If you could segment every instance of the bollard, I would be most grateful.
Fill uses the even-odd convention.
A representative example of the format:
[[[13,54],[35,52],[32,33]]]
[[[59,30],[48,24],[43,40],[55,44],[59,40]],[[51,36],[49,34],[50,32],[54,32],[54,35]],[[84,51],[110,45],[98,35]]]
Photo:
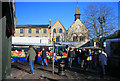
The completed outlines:
[[[65,60],[64,59],[60,59],[58,69],[58,74],[61,75],[65,75]]]

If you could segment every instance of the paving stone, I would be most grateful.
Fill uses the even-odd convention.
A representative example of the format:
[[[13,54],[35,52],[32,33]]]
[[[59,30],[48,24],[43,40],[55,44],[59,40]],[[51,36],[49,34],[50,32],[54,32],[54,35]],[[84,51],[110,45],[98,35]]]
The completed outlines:
[[[52,73],[52,64],[50,64],[47,66],[42,66],[39,64],[34,64],[35,72],[34,76],[33,74],[30,74],[30,67],[28,62],[24,62],[26,63],[12,63],[12,67],[10,76],[7,76],[6,79],[36,79],[40,80],[39,79],[43,80],[44,79],[46,81],[55,80],[53,81],[62,80],[60,81],[67,79],[65,80],[69,79],[70,80],[75,79],[76,81],[82,79],[92,79],[90,80],[95,79],[102,79],[98,76],[100,75],[96,75],[95,71],[92,70],[88,71],[90,70],[86,71],[79,68],[81,67],[77,67],[75,66],[71,68],[66,68],[65,72],[65,76],[62,76],[58,75],[58,68],[55,67],[55,72],[53,76]],[[108,76],[104,79],[115,79],[114,77],[110,77]]]

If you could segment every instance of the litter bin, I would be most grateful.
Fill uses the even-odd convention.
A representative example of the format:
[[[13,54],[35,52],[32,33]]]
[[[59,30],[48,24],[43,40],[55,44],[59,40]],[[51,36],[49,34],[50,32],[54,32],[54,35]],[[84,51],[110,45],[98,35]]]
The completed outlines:
[[[59,60],[58,73],[60,75],[65,75],[65,59],[61,59]]]

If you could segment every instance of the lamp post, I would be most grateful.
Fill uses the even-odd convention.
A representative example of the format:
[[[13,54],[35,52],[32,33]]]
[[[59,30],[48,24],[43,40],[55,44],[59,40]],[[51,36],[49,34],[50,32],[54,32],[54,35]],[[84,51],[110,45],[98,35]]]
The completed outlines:
[[[53,34],[53,40],[52,38],[53,44],[53,69],[52,73],[54,76],[54,62],[55,50],[55,42],[54,31]]]
[[[98,18],[98,20],[100,24],[100,29],[102,29],[100,30],[101,31],[100,36],[102,36],[103,37],[103,26],[102,25],[103,23],[105,23],[106,20],[104,16]],[[102,43],[103,41],[101,42],[101,49],[103,45],[103,43]],[[102,30],[102,31],[101,30]]]

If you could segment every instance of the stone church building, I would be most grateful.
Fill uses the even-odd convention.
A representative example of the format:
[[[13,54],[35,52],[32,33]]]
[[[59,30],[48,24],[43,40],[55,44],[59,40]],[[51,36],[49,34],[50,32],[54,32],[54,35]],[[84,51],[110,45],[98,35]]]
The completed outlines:
[[[90,39],[90,32],[85,25],[81,22],[80,17],[81,14],[80,13],[78,5],[77,6],[76,12],[74,16],[75,16],[75,20],[73,24],[70,26],[68,30],[66,30],[64,26],[63,26],[59,20],[57,20],[51,28],[51,32],[50,35],[51,37],[50,38],[54,37],[53,36],[53,31],[54,33],[55,38],[56,36],[56,42],[79,42],[84,43],[89,41]]]
[[[56,21],[52,27],[51,24],[51,19],[49,20],[49,24],[45,25],[17,25],[15,29],[15,35],[13,36],[18,37],[44,37],[42,38],[47,37],[49,38],[49,43],[52,43],[53,33],[54,31],[54,37],[56,38],[56,42],[81,42],[81,44],[83,44],[89,41],[90,39],[90,32],[85,25],[81,22],[80,18],[80,14],[81,15],[77,4],[76,12],[74,16],[75,16],[75,20],[71,26],[70,26],[68,30],[65,29],[65,28],[59,20]]]

